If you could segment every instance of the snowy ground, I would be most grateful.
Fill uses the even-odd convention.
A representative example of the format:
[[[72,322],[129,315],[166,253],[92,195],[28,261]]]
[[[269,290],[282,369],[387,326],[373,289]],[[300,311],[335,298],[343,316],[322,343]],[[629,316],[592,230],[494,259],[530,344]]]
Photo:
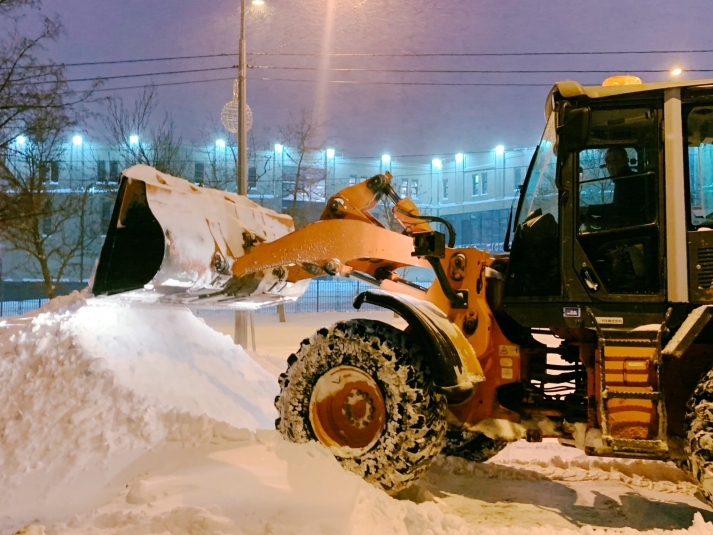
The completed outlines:
[[[341,469],[328,452],[317,444],[299,445],[284,442],[269,428],[275,417],[272,401],[277,392],[274,375],[299,341],[320,326],[338,320],[336,313],[289,319],[287,326],[257,315],[257,349],[263,356],[252,358],[187,310],[107,306],[95,301],[51,302],[45,311],[0,325],[0,534],[26,533],[209,534],[487,534],[623,533],[713,533],[713,511],[695,498],[696,488],[683,473],[668,463],[589,458],[554,442],[513,444],[488,463],[479,465],[452,458],[439,458],[425,479],[395,500]],[[227,318],[207,318],[216,326]]]

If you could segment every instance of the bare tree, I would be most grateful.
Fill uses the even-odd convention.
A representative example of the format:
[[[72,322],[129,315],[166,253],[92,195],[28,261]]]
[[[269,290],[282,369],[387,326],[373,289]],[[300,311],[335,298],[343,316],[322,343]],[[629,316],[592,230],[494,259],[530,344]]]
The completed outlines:
[[[283,165],[283,198],[290,198],[290,206],[286,211],[294,218],[296,227],[303,226],[312,218],[307,209],[300,209],[300,202],[312,203],[320,200],[324,201],[324,190],[326,178],[326,171],[321,154],[326,145],[326,141],[322,136],[323,126],[314,122],[312,114],[303,109],[300,116],[291,120],[287,125],[279,130],[284,152],[290,166]]]
[[[163,172],[176,176],[182,176],[188,169],[188,155],[182,152],[183,142],[181,136],[177,134],[173,120],[168,112],[158,123],[152,120],[158,104],[158,94],[155,87],[151,86],[146,88],[131,106],[126,106],[120,97],[109,102],[107,112],[103,122],[108,131],[109,143],[118,153],[125,167],[138,164],[150,165]]]
[[[37,7],[42,3],[38,0],[0,0],[0,14],[7,14],[20,7]]]
[[[8,206],[2,234],[8,251],[20,251],[29,255],[31,262],[22,264],[23,270],[39,277],[49,298],[56,297],[58,284],[69,275],[76,275],[78,254],[84,248],[95,246],[100,234],[99,224],[86,225],[85,217],[93,218],[95,213],[88,202],[88,188],[58,187],[58,177],[64,158],[66,135],[76,120],[61,109],[42,109],[35,112],[32,117],[27,117],[25,125],[26,141],[21,147],[17,147],[11,156],[5,160],[2,176],[5,191],[15,201]]]
[[[83,235],[81,240],[76,228],[77,214],[86,212],[87,196],[74,191],[71,187],[60,190],[55,182],[62,164],[65,140],[71,129],[87,115],[81,105],[90,99],[96,82],[89,91],[76,92],[67,85],[64,65],[53,64],[42,57],[47,43],[57,39],[63,30],[57,18],[42,17],[40,30],[30,38],[22,34],[22,19],[29,13],[26,9],[40,6],[39,0],[0,0],[0,10],[5,30],[0,38],[0,230],[8,251],[24,251],[31,260],[23,259],[23,271],[36,274],[43,282],[48,297],[55,296],[58,283],[75,268],[75,254],[83,243],[91,246],[93,239]]]
[[[0,182],[13,173],[6,164],[6,159],[11,158],[15,149],[13,143],[24,132],[28,119],[39,111],[47,109],[62,110],[89,98],[91,91],[80,95],[69,88],[65,80],[64,66],[41,61],[40,57],[47,43],[54,40],[60,35],[62,28],[58,20],[45,17],[41,19],[41,28],[32,38],[21,35],[19,22],[27,12],[21,8],[35,7],[40,3],[32,0],[0,0],[0,15],[7,30],[0,37]],[[18,199],[5,188],[0,192],[0,228],[5,219],[12,216],[11,211],[17,212],[15,205]]]
[[[201,151],[207,161],[204,177],[202,184],[208,187],[230,191],[237,191],[237,137],[232,135],[225,135],[225,131],[214,120],[203,134],[203,147]],[[265,141],[269,136],[269,129],[264,135],[256,136],[254,130],[251,129],[248,134],[248,139],[249,193],[258,195],[266,188],[260,188],[261,181],[272,169],[273,155],[268,152],[269,144]]]

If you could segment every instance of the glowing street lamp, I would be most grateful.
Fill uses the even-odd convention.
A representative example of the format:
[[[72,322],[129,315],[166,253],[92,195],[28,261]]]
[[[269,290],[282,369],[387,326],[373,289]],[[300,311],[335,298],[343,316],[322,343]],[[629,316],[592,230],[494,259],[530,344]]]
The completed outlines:
[[[329,148],[326,151],[326,155],[328,159],[333,159],[335,156],[335,149]]]
[[[18,135],[16,139],[16,143],[19,145],[24,145],[26,142],[26,137],[22,135]]]
[[[441,169],[442,167],[442,160],[437,158],[432,160],[432,165],[434,169]]]
[[[137,145],[139,142],[139,136],[137,135],[132,135],[129,137],[129,141],[130,145]]]
[[[497,156],[501,156],[503,155],[505,151],[505,147],[502,145],[498,145],[495,149],[495,153]]]
[[[277,143],[277,144],[274,145],[274,149],[275,153],[280,154],[283,152],[283,148],[284,148],[282,144]]]
[[[390,164],[391,160],[391,158],[389,154],[383,154],[381,158],[382,163],[386,165]]]
[[[682,68],[678,67],[674,67],[670,72],[671,76],[677,77],[681,75],[683,71]]]
[[[464,154],[462,153],[457,153],[455,156],[455,161],[458,165],[459,164],[463,163],[464,159]]]
[[[225,140],[221,139],[217,139],[215,143],[217,148],[220,149],[225,149],[226,145],[226,144]]]
[[[72,142],[74,146],[81,146],[83,142],[83,140],[81,136],[80,135],[76,135],[72,138]]]

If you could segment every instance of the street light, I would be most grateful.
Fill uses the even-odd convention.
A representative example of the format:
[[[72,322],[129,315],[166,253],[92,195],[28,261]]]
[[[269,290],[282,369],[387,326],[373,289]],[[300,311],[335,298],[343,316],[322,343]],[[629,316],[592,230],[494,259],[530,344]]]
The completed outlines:
[[[333,159],[335,156],[335,149],[329,148],[326,151],[327,158],[329,159]]]
[[[283,152],[283,148],[284,148],[282,144],[277,143],[277,144],[274,145],[274,149],[275,153],[280,154]]]
[[[139,141],[139,136],[137,135],[132,135],[129,137],[129,141],[130,145],[137,145]]]
[[[16,139],[16,143],[19,145],[24,145],[26,141],[26,137],[22,135],[18,135]]]
[[[217,148],[220,149],[225,149],[226,145],[226,142],[222,139],[217,139],[215,143]]]
[[[461,164],[463,162],[464,158],[464,154],[462,153],[457,153],[455,156],[455,161],[457,164]]]
[[[72,142],[74,146],[81,146],[83,142],[83,140],[81,136],[80,135],[76,135],[72,138]]]
[[[670,72],[671,76],[677,77],[681,75],[683,71],[682,68],[678,67],[674,67]]]
[[[495,149],[495,153],[497,156],[501,156],[503,155],[505,151],[505,147],[502,145],[498,145]]]
[[[432,160],[432,165],[434,169],[441,169],[442,167],[442,160],[437,158]]]
[[[382,163],[386,165],[390,164],[391,160],[391,158],[389,154],[383,154],[381,158]]]

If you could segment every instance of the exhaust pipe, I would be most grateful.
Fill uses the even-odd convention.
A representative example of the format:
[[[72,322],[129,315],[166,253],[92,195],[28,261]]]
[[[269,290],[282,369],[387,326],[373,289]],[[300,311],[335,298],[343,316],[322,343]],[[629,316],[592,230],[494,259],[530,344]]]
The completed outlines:
[[[97,296],[114,296],[121,299],[145,302],[216,308],[253,309],[297,299],[308,288],[309,280],[292,283],[287,281],[288,267],[235,276],[231,270],[234,261],[262,243],[276,240],[294,230],[293,218],[257,205],[246,197],[227,192],[197,186],[186,180],[162,173],[149,166],[138,165],[126,169],[122,174],[117,198],[99,260],[92,291]]]

